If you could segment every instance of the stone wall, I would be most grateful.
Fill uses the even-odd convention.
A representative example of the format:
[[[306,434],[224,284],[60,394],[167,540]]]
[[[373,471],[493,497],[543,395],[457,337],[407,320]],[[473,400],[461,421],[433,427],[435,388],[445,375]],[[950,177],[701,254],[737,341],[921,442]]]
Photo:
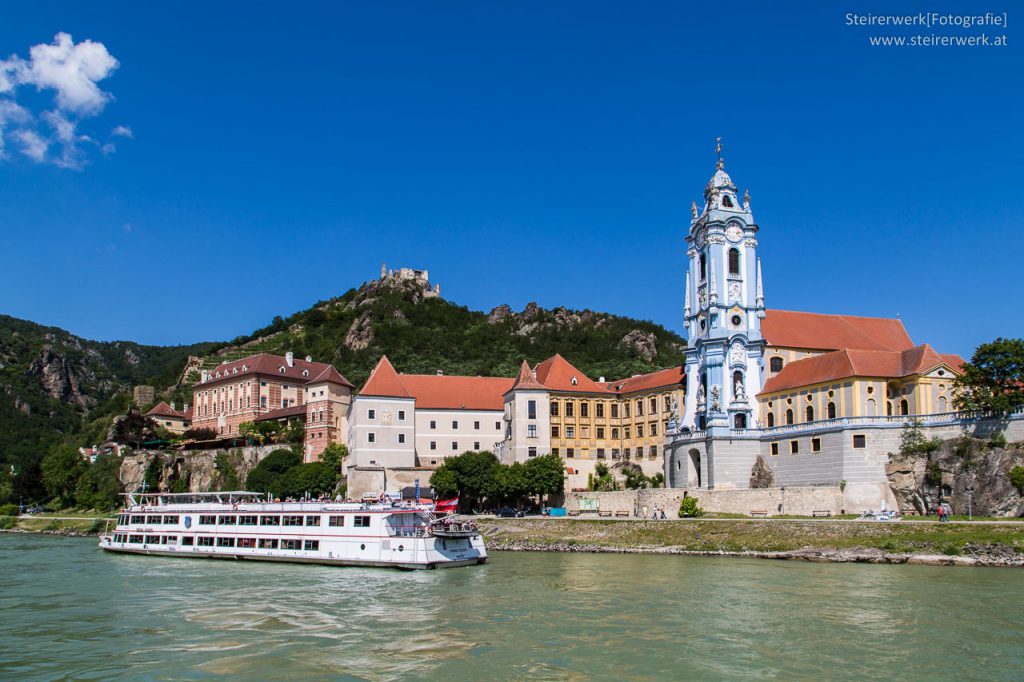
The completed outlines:
[[[614,515],[642,515],[646,506],[648,517],[654,508],[664,509],[668,518],[678,518],[678,510],[684,494],[696,497],[701,508],[707,512],[751,515],[752,512],[764,512],[768,516],[777,516],[782,514],[811,516],[815,512],[827,511],[834,516],[844,513],[857,513],[869,509],[878,511],[883,500],[888,508],[895,508],[895,499],[886,485],[859,487],[847,486],[845,492],[837,486],[817,486],[735,490],[686,490],[666,488],[600,492],[574,492],[566,494],[566,506],[569,512],[579,512],[582,500],[596,500],[599,510]],[[594,512],[581,512],[582,516],[597,516]]]
[[[220,483],[220,475],[216,468],[217,453],[232,453],[237,475],[242,487],[249,472],[272,451],[280,449],[281,445],[264,445],[229,449],[197,450],[180,452],[143,450],[134,452],[123,457],[119,477],[126,491],[140,491],[146,470],[155,457],[160,457],[163,463],[160,479],[160,491],[169,491],[175,480],[187,479],[189,492],[204,492],[217,489]]]

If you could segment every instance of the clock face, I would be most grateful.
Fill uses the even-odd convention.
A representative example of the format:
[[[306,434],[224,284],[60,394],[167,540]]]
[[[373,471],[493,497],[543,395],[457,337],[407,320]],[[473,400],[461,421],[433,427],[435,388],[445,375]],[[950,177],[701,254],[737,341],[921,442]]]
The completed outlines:
[[[741,239],[743,235],[743,231],[739,226],[735,225],[730,225],[726,231],[726,235],[729,240],[733,242],[737,242]]]

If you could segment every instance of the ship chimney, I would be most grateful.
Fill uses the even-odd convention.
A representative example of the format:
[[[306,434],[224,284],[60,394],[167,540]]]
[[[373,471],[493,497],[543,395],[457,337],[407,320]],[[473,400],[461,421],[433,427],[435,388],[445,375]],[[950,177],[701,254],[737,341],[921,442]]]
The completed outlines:
[[[294,367],[294,355],[292,351],[288,351],[285,355],[286,364],[289,368]]]

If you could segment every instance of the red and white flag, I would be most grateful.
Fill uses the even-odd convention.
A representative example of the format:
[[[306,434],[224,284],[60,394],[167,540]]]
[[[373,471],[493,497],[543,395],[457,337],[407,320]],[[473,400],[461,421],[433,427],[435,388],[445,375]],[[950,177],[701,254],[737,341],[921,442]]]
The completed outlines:
[[[447,500],[440,500],[435,503],[435,512],[443,512],[445,513],[457,511],[459,500],[458,496]]]

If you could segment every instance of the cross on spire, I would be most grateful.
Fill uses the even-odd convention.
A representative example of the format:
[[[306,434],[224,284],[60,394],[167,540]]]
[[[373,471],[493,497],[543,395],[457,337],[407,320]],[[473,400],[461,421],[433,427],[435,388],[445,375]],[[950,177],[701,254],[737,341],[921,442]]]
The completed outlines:
[[[716,137],[716,153],[718,158],[716,166],[719,170],[723,169],[724,165],[724,161],[721,154],[723,146],[721,142],[721,137]]]

